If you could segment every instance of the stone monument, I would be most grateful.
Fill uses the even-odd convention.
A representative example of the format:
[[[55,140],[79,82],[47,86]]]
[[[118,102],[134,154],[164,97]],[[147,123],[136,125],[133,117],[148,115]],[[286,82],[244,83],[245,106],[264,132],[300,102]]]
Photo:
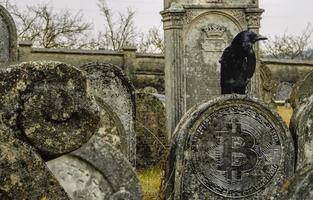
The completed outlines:
[[[265,105],[256,100],[243,96],[229,96],[219,97],[215,98],[208,102],[194,107],[184,115],[176,129],[171,147],[166,174],[167,183],[166,194],[166,200],[204,200],[208,199],[212,200],[233,199],[231,198],[244,199],[263,200],[270,193],[281,186],[287,178],[293,175],[294,169],[294,152],[292,136],[282,119],[273,111]]]
[[[219,60],[223,51],[237,34],[244,30],[249,29],[257,33],[259,32],[261,15],[263,11],[259,6],[257,0],[241,0],[237,1],[227,0],[164,0],[164,11],[161,12],[163,19],[165,35],[165,83],[167,100],[166,101],[168,125],[167,123],[168,133],[171,135],[182,116],[187,110],[196,104],[213,96],[221,94],[220,87],[220,67]],[[260,75],[258,66],[255,75],[252,81],[251,93],[256,97],[260,97]],[[258,47],[256,47],[256,53],[258,56]]]
[[[286,82],[282,82],[277,85],[276,90],[273,95],[273,101],[278,104],[285,104],[289,102],[290,102],[290,98],[293,87],[294,86],[290,83]]]
[[[301,104],[307,100],[313,93],[313,89],[312,85],[313,81],[313,72],[311,72],[307,74],[304,79],[297,82],[294,86],[291,93],[291,105],[294,109]]]

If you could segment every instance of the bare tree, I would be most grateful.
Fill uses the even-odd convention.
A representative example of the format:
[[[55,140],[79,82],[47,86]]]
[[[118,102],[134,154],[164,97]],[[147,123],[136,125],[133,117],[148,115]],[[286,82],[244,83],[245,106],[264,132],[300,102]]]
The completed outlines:
[[[301,59],[308,59],[312,57],[312,53],[308,53],[312,48],[312,40],[313,28],[309,25],[307,25],[306,29],[299,35],[298,36],[285,34],[281,36],[276,36],[265,43],[262,49],[263,56],[274,58],[283,58],[296,59],[294,58]]]
[[[160,30],[156,27],[152,27],[148,32],[147,34],[143,33],[142,33],[138,43],[138,51],[144,53],[164,53],[164,39],[163,35]]]
[[[104,23],[105,27],[105,31],[100,33],[99,42],[99,46],[103,48],[112,50],[117,51],[121,50],[122,47],[126,45],[133,45],[136,37],[136,33],[134,24],[134,20],[135,12],[129,9],[128,8],[125,14],[119,12],[116,18],[114,13],[108,6],[105,0],[98,0],[98,6],[102,15],[105,17]]]
[[[27,6],[25,10],[20,10],[16,5],[16,3],[14,3],[9,0],[2,0],[3,5],[7,8],[12,15],[17,25],[18,36],[19,40],[25,40],[32,41],[34,46],[38,47],[53,48],[83,48],[87,46],[92,42],[88,38],[88,31],[90,31],[92,24],[84,22],[82,13],[80,11],[74,14],[73,14],[68,10],[63,10],[58,12],[54,11],[52,7],[50,7],[46,4],[43,4],[31,7]]]

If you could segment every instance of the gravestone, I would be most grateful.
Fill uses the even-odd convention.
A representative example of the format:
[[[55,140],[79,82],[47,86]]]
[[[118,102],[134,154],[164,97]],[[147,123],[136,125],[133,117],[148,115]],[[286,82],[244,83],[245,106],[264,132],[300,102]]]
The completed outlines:
[[[136,93],[136,120],[135,122],[137,143],[136,156],[137,156],[136,163],[137,168],[146,168],[154,166],[160,164],[164,163],[166,159],[167,150],[168,146],[168,140],[166,132],[166,123],[164,95],[153,94],[145,93]]]
[[[17,33],[15,24],[13,19],[9,12],[1,5],[0,6],[0,53],[1,51],[0,58],[0,63],[5,62],[15,61],[17,58]]]
[[[78,69],[72,66],[62,63],[56,62],[27,62],[0,70],[0,121],[13,130],[17,138],[25,141],[35,147],[38,152],[46,158],[51,157],[70,152],[78,148],[83,144],[86,143],[98,128],[100,118],[99,113],[99,109],[94,99],[87,91],[87,77]]]
[[[295,142],[296,152],[297,157],[296,155],[297,160],[296,164],[296,168],[299,169],[310,163],[313,163],[313,148],[312,150],[313,144],[313,114],[312,116],[313,110],[313,95],[307,99],[306,102],[301,103],[303,104],[298,105],[296,109],[293,113],[290,123],[290,130],[293,136]]]
[[[51,200],[69,200],[69,198],[61,186],[46,166],[45,163],[37,153],[33,147],[17,139],[12,131],[0,125],[0,184],[0,200],[17,200],[28,199]]]
[[[88,143],[81,148],[68,155],[63,156],[54,160],[48,162],[47,165],[60,182],[66,191],[73,200],[141,200],[142,198],[142,190],[139,181],[133,168],[127,160],[125,156],[99,136],[95,135]]]
[[[294,154],[293,141],[290,133],[283,121],[277,114],[262,103],[244,96],[230,96],[218,97],[208,102],[196,106],[186,113],[179,124],[176,130],[168,159],[168,163],[166,177],[168,185],[166,189],[166,199],[178,200],[233,199],[266,199],[265,197],[274,190],[282,185],[285,179],[289,178],[293,174],[294,168]]]
[[[294,109],[302,103],[306,101],[313,93],[313,89],[312,85],[313,81],[313,72],[310,72],[310,73],[306,75],[304,79],[299,81],[294,85],[291,95],[291,105]]]
[[[313,168],[312,164],[307,166],[301,169],[291,178],[287,181],[285,183],[281,188],[269,197],[268,198],[268,199],[287,200],[309,200],[313,199]]]
[[[167,97],[166,103],[168,124],[167,125],[169,135],[171,135],[182,116],[189,109],[196,104],[214,96],[221,94],[220,81],[220,65],[219,61],[225,48],[229,45],[234,37],[240,32],[249,28],[252,31],[258,33],[260,26],[260,21],[263,10],[259,9],[258,0],[242,0],[238,1],[222,0],[164,0],[164,10],[162,13],[165,37],[165,86]],[[259,68],[258,65],[249,93],[257,97],[261,96],[261,92]],[[256,55],[258,55],[258,45],[256,47]]]
[[[134,88],[132,84],[120,68],[114,65],[106,63],[89,63],[81,66],[81,69],[87,72],[90,83],[90,92],[94,95],[101,110],[102,125],[98,131],[98,135],[107,138],[109,138],[108,141],[118,141],[114,142],[128,159],[131,163],[135,164],[136,152],[136,135],[134,130],[135,110],[135,97]],[[111,116],[111,122],[114,121],[108,128],[108,116]]]
[[[292,91],[293,85],[290,83],[286,82],[283,82],[279,83],[274,94],[273,95],[273,99],[275,103],[277,103],[284,104],[290,101],[290,96]]]

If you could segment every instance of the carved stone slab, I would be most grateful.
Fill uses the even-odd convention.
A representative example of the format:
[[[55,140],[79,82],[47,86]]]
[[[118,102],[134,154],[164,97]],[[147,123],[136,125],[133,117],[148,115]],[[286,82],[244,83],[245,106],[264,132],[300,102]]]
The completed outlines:
[[[53,173],[57,178],[66,191],[73,200],[81,200],[85,199],[92,200],[140,200],[143,198],[142,191],[139,181],[133,168],[124,156],[118,150],[113,147],[102,138],[95,135],[88,143],[78,150],[70,154],[48,162],[48,166]]]
[[[305,78],[294,85],[291,95],[291,105],[294,109],[301,104],[301,103],[306,101],[313,93],[313,89],[312,85],[313,81],[313,72],[312,72],[308,74],[307,74]]]
[[[63,63],[55,62],[27,62],[1,70],[0,73],[1,78],[0,83],[0,118],[3,123],[14,130],[18,138],[31,143],[41,154],[48,156],[53,156],[73,151],[88,141],[91,136],[96,132],[100,119],[98,107],[93,98],[87,92],[87,78],[81,71],[74,67]]]
[[[69,200],[69,198],[63,189],[46,166],[45,163],[31,146],[13,137],[14,134],[9,130],[2,127],[0,129],[0,200],[23,200],[27,199],[32,200]]]
[[[280,117],[273,111],[263,104],[255,100],[242,96],[234,96],[218,97],[208,102],[195,107],[186,113],[176,129],[174,139],[168,160],[167,179],[169,186],[166,193],[168,199],[183,200],[192,199],[196,200],[233,198],[242,199],[264,199],[265,196],[274,189],[281,186],[286,178],[290,177],[293,173],[294,167],[294,154],[293,141],[290,133]]]
[[[136,164],[137,168],[145,168],[153,166],[159,164],[164,163],[166,159],[167,150],[168,146],[168,138],[166,130],[166,117],[165,108],[164,95],[151,94],[147,93],[137,93],[136,96],[136,133],[137,139]]]
[[[119,142],[114,142],[117,146],[130,161],[135,165],[136,147],[136,138],[134,129],[135,111],[135,98],[134,87],[127,77],[120,68],[114,65],[106,63],[90,63],[80,66],[82,70],[86,71],[90,80],[90,90],[94,95],[101,110],[102,125],[98,131],[98,135],[104,138],[107,138],[109,143],[114,140]],[[108,116],[113,116],[111,121],[114,121],[115,129],[111,126],[109,128],[107,122]]]
[[[297,169],[300,169],[306,165],[313,162],[313,114],[313,94],[311,97],[297,107],[297,108],[294,112],[290,122],[290,129],[295,141],[296,153],[297,162],[296,163]]]

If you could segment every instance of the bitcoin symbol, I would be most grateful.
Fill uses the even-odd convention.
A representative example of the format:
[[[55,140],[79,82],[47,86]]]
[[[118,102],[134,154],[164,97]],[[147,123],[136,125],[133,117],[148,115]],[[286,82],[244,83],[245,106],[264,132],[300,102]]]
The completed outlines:
[[[254,139],[250,134],[243,132],[241,128],[241,124],[234,122],[226,124],[224,130],[216,132],[220,141],[219,143],[223,149],[221,154],[219,154],[217,165],[217,170],[220,171],[225,172],[225,175],[228,181],[241,180],[243,173],[247,173],[253,170],[257,163],[257,156],[258,156],[252,148],[253,148],[255,144]]]

